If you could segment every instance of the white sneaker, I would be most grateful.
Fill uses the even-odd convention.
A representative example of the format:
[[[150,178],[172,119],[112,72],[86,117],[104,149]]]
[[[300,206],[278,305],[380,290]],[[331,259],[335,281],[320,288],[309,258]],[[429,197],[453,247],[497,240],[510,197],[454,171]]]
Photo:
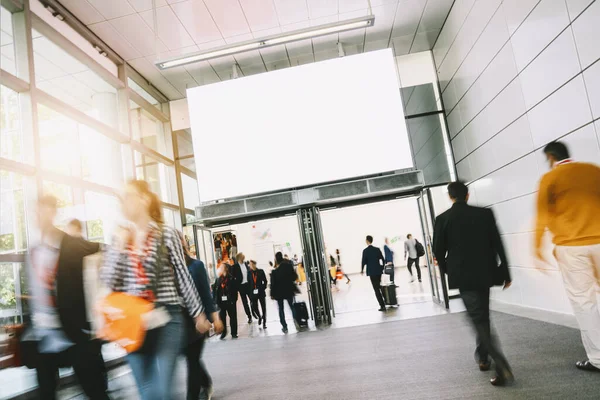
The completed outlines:
[[[412,283],[416,280],[415,279],[414,277],[411,277],[410,283]]]

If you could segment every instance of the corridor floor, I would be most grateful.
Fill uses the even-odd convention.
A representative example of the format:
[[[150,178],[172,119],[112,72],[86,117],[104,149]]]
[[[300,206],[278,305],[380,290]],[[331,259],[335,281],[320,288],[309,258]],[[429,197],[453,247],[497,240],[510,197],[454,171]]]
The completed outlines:
[[[514,386],[507,388],[496,388],[487,383],[493,372],[480,372],[473,360],[474,338],[464,313],[458,313],[349,328],[333,329],[259,338],[247,338],[236,341],[211,342],[206,349],[205,360],[214,380],[215,392],[214,399],[324,399],[365,400],[402,399],[597,399],[600,392],[600,374],[578,371],[572,364],[585,356],[578,330],[502,313],[494,312],[493,320],[506,354],[514,369],[517,381]],[[132,378],[124,366],[117,378],[111,380],[111,392],[115,399],[136,399]],[[184,398],[185,370],[181,364],[177,372],[176,398]],[[74,398],[65,393],[62,398]]]

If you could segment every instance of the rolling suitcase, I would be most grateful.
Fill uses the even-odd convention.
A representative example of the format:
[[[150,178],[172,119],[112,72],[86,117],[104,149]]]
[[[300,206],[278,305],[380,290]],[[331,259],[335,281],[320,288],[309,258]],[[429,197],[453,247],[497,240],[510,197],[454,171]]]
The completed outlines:
[[[386,305],[393,306],[397,306],[398,304],[396,294],[396,288],[394,284],[390,284],[390,285],[381,286],[381,289],[383,293],[384,300]]]
[[[293,305],[296,316],[296,320],[298,324],[302,327],[307,327],[308,325],[308,310],[305,302],[295,302]]]

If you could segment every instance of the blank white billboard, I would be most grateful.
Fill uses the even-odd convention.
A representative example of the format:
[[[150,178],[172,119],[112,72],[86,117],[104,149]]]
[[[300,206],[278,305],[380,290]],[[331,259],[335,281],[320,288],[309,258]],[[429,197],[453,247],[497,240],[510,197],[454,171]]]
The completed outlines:
[[[191,89],[187,91],[200,200],[204,202],[298,187],[408,168],[413,166],[394,58],[391,49],[386,49],[235,79]]]

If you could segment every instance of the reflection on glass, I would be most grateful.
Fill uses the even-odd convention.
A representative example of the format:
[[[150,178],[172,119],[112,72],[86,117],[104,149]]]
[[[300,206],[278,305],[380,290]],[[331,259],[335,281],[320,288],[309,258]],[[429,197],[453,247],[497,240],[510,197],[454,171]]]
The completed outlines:
[[[87,239],[91,241],[103,243],[110,243],[112,235],[121,219],[120,208],[120,203],[116,197],[104,194],[87,191],[85,194],[85,223]]]
[[[27,249],[27,229],[25,209],[24,177],[15,173],[0,169],[0,254],[21,252]]]
[[[445,132],[443,128],[443,119],[441,119],[439,114],[432,115],[408,119],[406,121],[415,160],[416,168],[423,171],[425,182],[427,184],[433,184],[449,182],[451,177],[447,154],[447,148],[445,140]]]
[[[132,135],[133,139],[138,141],[152,149],[166,156],[171,156],[167,151],[163,125],[163,123],[154,118],[151,114],[146,111],[134,102],[130,100],[130,118],[132,130]]]
[[[421,85],[402,88],[401,93],[404,106],[405,116],[409,116],[442,110],[440,101],[436,97],[436,91],[433,83],[429,83]]]
[[[9,159],[22,162],[24,161],[23,139],[18,93],[4,86],[0,86],[0,156]]]
[[[88,115],[114,128],[118,127],[117,102],[117,90],[82,63],[70,55],[64,50],[37,31],[33,30],[34,64],[37,88],[42,90]]]
[[[0,64],[2,69],[16,76],[17,76],[15,50],[15,43],[13,30],[12,15],[8,10],[3,7],[0,7],[0,41],[1,55]]]
[[[178,155],[180,158],[184,157],[193,156],[194,154],[192,138],[191,134],[191,130],[187,129],[186,130],[178,131],[177,134]]]
[[[156,99],[140,86],[134,81],[130,78],[128,78],[128,84],[129,88],[130,88],[142,97],[157,108],[160,109],[161,105],[157,99]]]
[[[171,192],[169,189],[169,182],[173,182],[174,178],[174,169],[156,161],[136,151],[135,154],[136,179],[144,180],[148,182],[153,192],[157,194],[162,201],[175,204],[178,203],[170,197]]]
[[[196,172],[196,167],[195,160],[193,157],[191,158],[180,159],[180,165],[192,171]]]

